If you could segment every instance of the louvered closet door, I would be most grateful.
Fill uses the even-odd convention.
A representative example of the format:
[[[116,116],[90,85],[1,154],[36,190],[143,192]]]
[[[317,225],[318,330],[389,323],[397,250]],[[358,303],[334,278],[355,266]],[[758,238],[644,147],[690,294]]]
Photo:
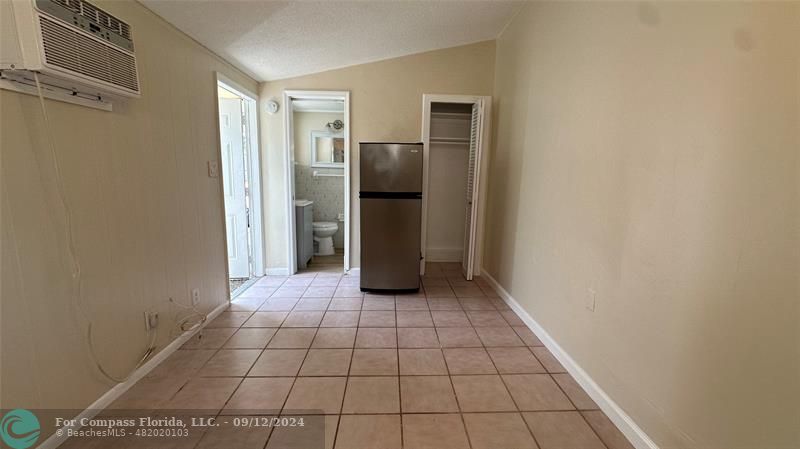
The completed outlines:
[[[469,160],[467,181],[465,197],[465,230],[464,253],[462,261],[462,271],[467,280],[471,280],[473,276],[476,247],[476,229],[478,202],[478,177],[481,150],[483,111],[483,104],[481,100],[473,105],[472,112],[469,151]]]

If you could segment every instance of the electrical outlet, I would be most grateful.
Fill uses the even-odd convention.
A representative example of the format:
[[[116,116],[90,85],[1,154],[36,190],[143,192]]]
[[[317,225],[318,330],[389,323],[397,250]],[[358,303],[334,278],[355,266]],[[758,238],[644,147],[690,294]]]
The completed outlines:
[[[585,308],[590,311],[594,312],[596,307],[596,292],[593,288],[588,288],[585,297]]]
[[[207,160],[208,172],[208,177],[212,178],[216,178],[219,177],[219,165],[218,161],[214,160],[209,160],[208,162]]]
[[[200,302],[200,291],[198,288],[194,288],[191,292],[192,296],[192,305],[197,306]]]
[[[145,323],[146,329],[148,332],[158,327],[159,319],[158,312],[152,311],[144,311]]]

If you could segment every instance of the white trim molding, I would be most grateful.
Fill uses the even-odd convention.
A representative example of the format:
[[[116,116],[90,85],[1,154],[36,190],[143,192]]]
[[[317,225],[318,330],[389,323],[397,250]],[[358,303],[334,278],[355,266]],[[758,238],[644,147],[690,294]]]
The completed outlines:
[[[93,418],[101,411],[110,405],[129,389],[171,355],[221,313],[228,308],[230,302],[226,300],[211,311],[207,316],[206,322],[192,330],[188,330],[176,338],[143,365],[132,373],[129,379],[114,386],[73,419],[76,423]],[[67,432],[55,432],[36,448],[43,449],[55,449],[67,440]],[[64,426],[60,429],[70,428],[78,431],[82,426]]]
[[[484,269],[482,269],[482,276],[509,306],[523,321],[527,326],[564,367],[567,371],[597,404],[613,423],[637,449],[660,449],[656,444],[619,405],[615,403],[589,375],[545,330],[499,283],[499,282]]]
[[[284,267],[282,268],[268,268],[264,271],[266,271],[266,275],[271,276],[290,276],[289,269]]]

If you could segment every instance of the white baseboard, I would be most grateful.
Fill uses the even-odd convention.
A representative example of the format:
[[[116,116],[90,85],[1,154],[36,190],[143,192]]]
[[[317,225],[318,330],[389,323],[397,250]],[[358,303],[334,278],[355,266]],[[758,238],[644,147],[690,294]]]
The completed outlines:
[[[186,331],[175,339],[134,372],[128,380],[113,387],[99,398],[86,409],[74,418],[74,422],[80,422],[84,419],[91,419],[100,411],[107,407],[163,361],[177,350],[187,341],[228,307],[229,303],[225,301],[210,312],[205,323],[193,330]],[[41,449],[54,449],[66,441],[66,432],[62,432],[60,436],[55,432],[37,448]],[[61,429],[71,428],[77,430],[82,426],[66,426]]]
[[[265,271],[266,275],[283,276],[290,276],[288,268],[267,268]]]
[[[576,362],[530,315],[486,270],[482,270],[482,275],[514,312],[516,312],[530,329],[565,368],[616,426],[637,449],[660,449],[634,421],[631,417],[624,412]]]
[[[425,253],[425,258],[426,262],[461,262],[463,258],[463,248],[426,248]]]

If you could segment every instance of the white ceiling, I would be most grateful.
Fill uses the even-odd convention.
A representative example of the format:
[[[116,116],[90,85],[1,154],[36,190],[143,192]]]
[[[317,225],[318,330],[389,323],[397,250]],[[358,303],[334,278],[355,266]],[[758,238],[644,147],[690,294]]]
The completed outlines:
[[[360,1],[348,2],[205,0],[139,0],[146,6],[207,47],[260,81],[281,79],[400,56],[487,40],[495,39],[521,6],[521,2],[500,0],[492,1]]]

